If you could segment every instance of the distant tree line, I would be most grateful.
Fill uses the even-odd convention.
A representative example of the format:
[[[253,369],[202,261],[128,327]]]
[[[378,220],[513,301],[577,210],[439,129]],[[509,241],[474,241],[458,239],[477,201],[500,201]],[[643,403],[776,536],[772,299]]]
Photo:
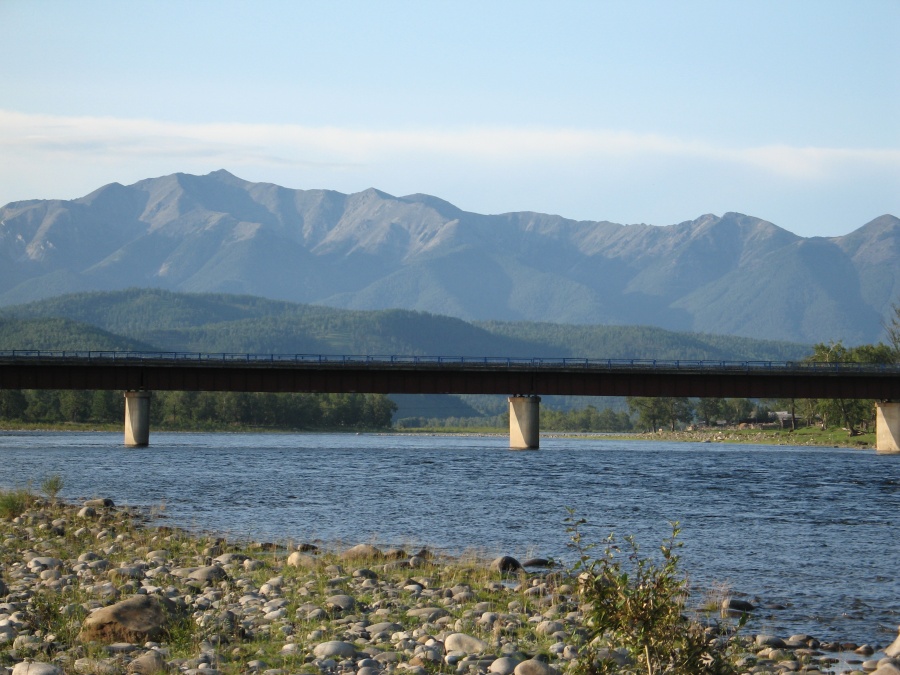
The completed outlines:
[[[580,410],[562,411],[549,409],[541,411],[541,418],[540,423],[543,430],[550,431],[577,432],[627,432],[633,429],[632,419],[626,411],[617,412],[610,408],[599,409],[590,405]]]
[[[154,427],[187,430],[234,426],[313,430],[348,429],[389,429],[397,405],[386,396],[379,394],[289,394],[222,392],[154,392],[150,408],[151,423]],[[28,423],[122,423],[124,415],[124,400],[121,392],[104,391],[34,390],[0,390],[0,419]]]
[[[610,408],[598,409],[590,405],[582,409],[565,411],[542,407],[540,414],[540,426],[542,431],[583,432],[623,432],[633,430],[632,419],[627,412],[614,410]],[[489,415],[478,417],[467,417],[427,418],[422,416],[402,418],[396,422],[396,426],[401,429],[432,428],[494,428],[500,430],[509,427],[509,413],[505,412],[498,415]]]
[[[638,428],[649,430],[664,428],[674,430],[680,426],[697,421],[710,425],[723,421],[728,424],[747,422],[764,422],[768,420],[773,409],[788,412],[790,423],[797,419],[807,426],[817,424],[825,428],[838,426],[847,429],[850,435],[869,430],[875,423],[875,401],[866,399],[783,399],[761,400],[709,398],[694,399],[669,397],[649,398],[632,397],[625,400]],[[814,344],[813,353],[805,360],[809,362],[879,364],[900,363],[900,305],[895,305],[893,319],[885,325],[889,344],[865,345],[846,347],[840,342]]]

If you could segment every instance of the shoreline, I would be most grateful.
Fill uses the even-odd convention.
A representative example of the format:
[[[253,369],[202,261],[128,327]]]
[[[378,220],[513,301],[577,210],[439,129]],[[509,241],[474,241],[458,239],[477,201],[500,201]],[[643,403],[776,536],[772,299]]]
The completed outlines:
[[[31,498],[32,502],[15,518],[0,518],[0,665],[13,675],[21,675],[26,657],[55,669],[43,675],[184,672],[190,675],[254,672],[269,674],[426,675],[437,671],[456,674],[533,675],[515,669],[527,662],[542,675],[571,672],[592,636],[576,578],[561,570],[499,558],[451,557],[428,551],[382,551],[369,544],[338,548],[237,541],[160,524],[138,509],[116,508],[110,499],[93,499],[78,505]],[[863,666],[873,666],[884,645],[824,644],[813,637],[760,635],[743,637],[734,644],[739,672],[775,673],[787,668],[818,672],[863,672]],[[108,628],[103,635],[90,633],[88,617],[103,614],[105,607],[152,601],[178,610],[178,621],[157,633],[137,635]],[[741,609],[740,599],[719,598],[715,604]]]
[[[715,429],[644,432],[580,432],[547,430],[541,431],[541,438],[561,438],[577,440],[610,440],[631,442],[654,441],[756,445],[770,445],[804,447],[840,448],[863,450],[875,450],[875,433],[869,432],[850,437],[845,430],[824,431],[806,428],[797,431],[725,428]],[[475,437],[494,438],[509,436],[506,431],[469,430],[461,428],[373,429],[349,429],[315,430],[262,428],[204,429],[161,429],[153,429],[151,433],[194,434],[306,434],[327,435],[334,434],[427,437]],[[55,432],[94,433],[122,433],[121,427],[109,425],[88,425],[77,423],[19,426],[0,423],[0,433],[51,433]]]

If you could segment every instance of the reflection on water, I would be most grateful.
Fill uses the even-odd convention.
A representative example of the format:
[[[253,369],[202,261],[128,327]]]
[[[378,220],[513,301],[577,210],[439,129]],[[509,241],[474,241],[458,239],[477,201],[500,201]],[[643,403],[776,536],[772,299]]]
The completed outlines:
[[[855,450],[543,439],[540,452],[509,452],[506,438],[389,436],[344,434],[153,434],[150,449],[124,449],[120,434],[2,433],[0,437],[0,486],[11,487],[57,472],[64,476],[66,499],[108,495],[118,502],[162,511],[172,524],[257,539],[421,545],[456,551],[474,548],[490,555],[571,557],[563,522],[568,506],[589,520],[587,535],[599,541],[611,532],[634,535],[649,552],[670,532],[669,520],[683,524],[683,565],[698,588],[726,586],[772,608],[756,612],[753,628],[783,634],[806,632],[825,638],[885,644],[894,638],[900,615],[896,600],[900,595],[900,457]]]

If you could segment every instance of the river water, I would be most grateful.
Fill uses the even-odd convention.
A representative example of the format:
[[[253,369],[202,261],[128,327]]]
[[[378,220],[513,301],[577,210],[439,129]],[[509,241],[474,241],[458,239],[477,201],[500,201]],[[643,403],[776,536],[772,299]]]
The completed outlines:
[[[282,541],[366,542],[415,548],[425,545],[453,553],[471,550],[490,556],[573,558],[563,520],[569,507],[588,520],[587,537],[598,542],[611,532],[634,535],[645,552],[652,553],[670,531],[669,520],[682,523],[682,564],[699,596],[728,590],[761,605],[748,629],[781,635],[809,633],[821,639],[888,645],[896,635],[900,616],[900,456],[881,456],[860,450],[543,438],[541,451],[510,452],[506,438],[335,434],[152,434],[150,449],[124,449],[119,433],[0,433],[0,487],[38,486],[43,477],[58,472],[65,480],[62,498],[111,497],[117,504],[143,507],[164,516],[168,524],[255,540]]]

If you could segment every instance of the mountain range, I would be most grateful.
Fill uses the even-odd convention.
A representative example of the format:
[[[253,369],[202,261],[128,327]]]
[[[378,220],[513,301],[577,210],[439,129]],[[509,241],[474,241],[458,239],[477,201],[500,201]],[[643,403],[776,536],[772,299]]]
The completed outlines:
[[[0,209],[0,305],[20,304],[77,291],[108,291],[139,287],[198,293],[246,294],[284,301],[360,310],[403,308],[473,320],[657,326],[665,329],[807,343],[834,340],[855,344],[881,339],[881,321],[900,294],[900,219],[886,214],[841,237],[801,237],[759,218],[733,213],[664,226],[575,221],[558,216],[526,212],[491,215],[470,213],[429,195],[392,196],[374,189],[348,195],[328,190],[299,190],[245,181],[222,170],[203,176],[179,174],[143,180],[127,187],[113,182],[80,199],[15,201]]]

